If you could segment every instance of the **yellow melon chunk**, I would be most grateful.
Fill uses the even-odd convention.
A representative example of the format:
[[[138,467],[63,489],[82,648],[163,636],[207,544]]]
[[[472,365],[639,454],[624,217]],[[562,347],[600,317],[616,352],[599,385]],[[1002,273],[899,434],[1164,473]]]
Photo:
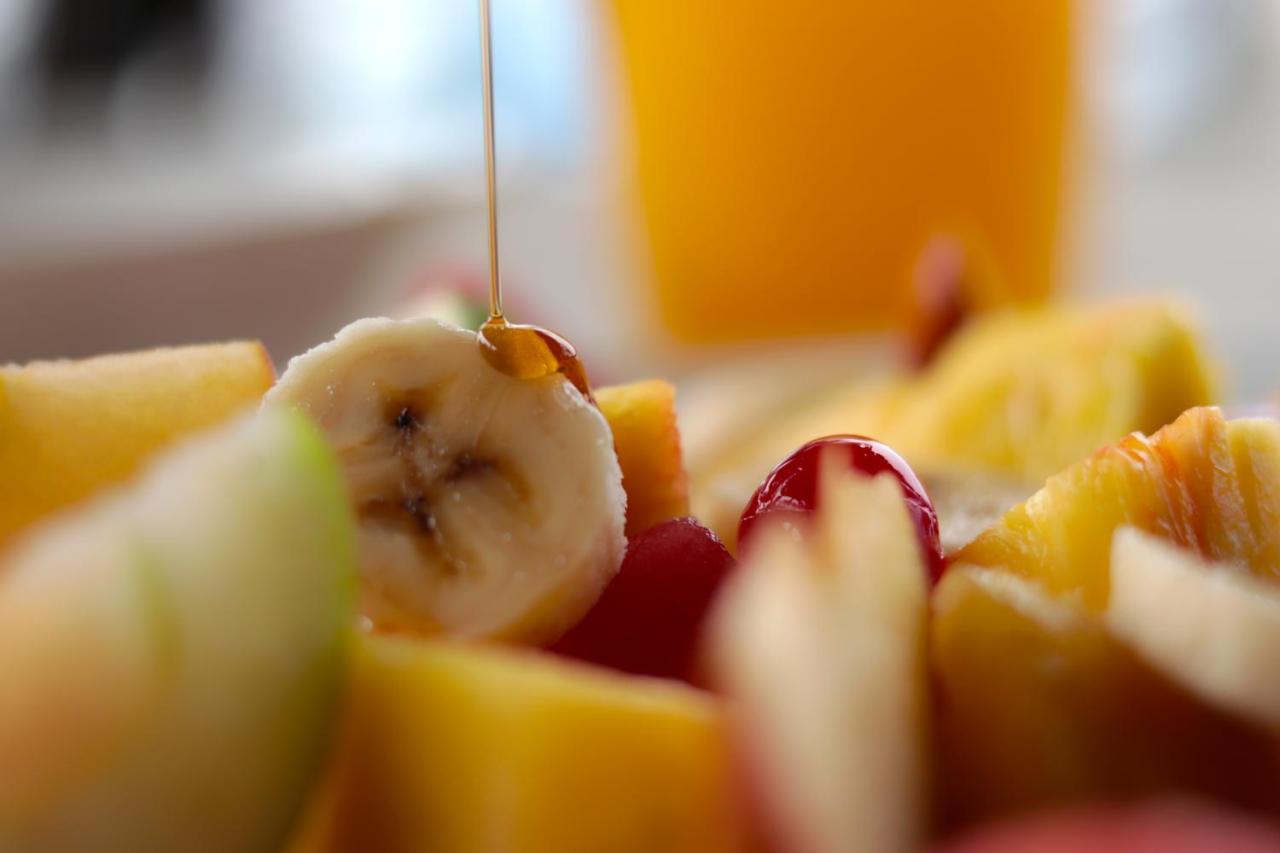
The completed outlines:
[[[682,457],[680,435],[676,420],[674,387],[665,381],[649,380],[594,389],[593,394],[613,433],[615,447],[623,474],[623,485],[627,495],[626,535],[633,536],[660,522],[689,514],[688,484]]]
[[[722,711],[712,695],[664,681],[623,676],[525,650],[473,647],[391,637],[362,636],[357,644],[347,732],[339,760],[294,851],[556,851],[560,853],[609,850],[730,851],[746,849],[747,841],[734,804]]]
[[[275,378],[272,365],[264,348],[257,342],[235,342],[103,356],[79,361],[36,362],[23,366],[0,366],[0,531],[0,548],[20,529],[53,511],[83,499],[104,485],[122,482],[138,471],[144,459],[174,440],[227,419],[231,415],[256,403]]]

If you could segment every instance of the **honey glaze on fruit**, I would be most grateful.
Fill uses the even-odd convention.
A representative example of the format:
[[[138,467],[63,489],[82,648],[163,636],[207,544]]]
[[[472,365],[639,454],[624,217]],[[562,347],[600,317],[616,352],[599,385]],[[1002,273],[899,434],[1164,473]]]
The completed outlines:
[[[498,238],[492,60],[492,44],[489,0],[480,0],[482,83],[488,226],[489,274],[489,319],[479,328],[478,339],[482,353],[489,364],[504,374],[521,379],[538,379],[560,373],[590,401],[591,395],[585,370],[573,346],[560,336],[535,326],[511,324],[505,317],[502,307]]]
[[[552,332],[535,326],[510,324],[500,315],[490,317],[478,332],[478,338],[484,358],[491,366],[507,375],[522,379],[536,379],[560,373],[590,401],[591,397],[587,375],[574,347],[566,340]]]

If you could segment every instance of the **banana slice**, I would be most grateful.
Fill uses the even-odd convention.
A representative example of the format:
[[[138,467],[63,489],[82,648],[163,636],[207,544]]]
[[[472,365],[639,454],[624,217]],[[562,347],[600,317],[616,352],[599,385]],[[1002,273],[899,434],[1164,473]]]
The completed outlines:
[[[359,521],[362,613],[380,629],[537,643],[552,640],[583,615],[618,568],[625,546],[623,531],[626,499],[608,425],[598,410],[560,376],[522,381],[491,368],[481,354],[474,334],[427,317],[409,320],[367,319],[348,325],[333,339],[292,360],[263,405],[300,408],[318,423],[339,454]]]

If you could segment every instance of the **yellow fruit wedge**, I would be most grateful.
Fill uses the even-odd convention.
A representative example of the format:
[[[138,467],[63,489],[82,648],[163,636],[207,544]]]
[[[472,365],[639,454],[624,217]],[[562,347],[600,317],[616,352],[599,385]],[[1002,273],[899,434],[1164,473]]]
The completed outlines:
[[[1193,554],[1133,528],[1122,528],[1115,535],[1112,560],[1112,601],[1106,618],[1113,631],[1132,645],[1152,665],[1212,704],[1275,730],[1280,730],[1280,682],[1274,676],[1277,651],[1280,647],[1280,589],[1273,583],[1253,578],[1228,565],[1207,563]]]
[[[749,846],[735,810],[721,708],[711,695],[663,681],[622,676],[529,651],[475,647],[363,634],[357,641],[347,731],[338,764],[292,851],[511,851],[736,851]]]
[[[273,366],[263,346],[257,342],[237,342],[103,356],[79,361],[36,362],[23,366],[0,366],[0,483],[4,484],[0,506],[0,550],[16,531],[57,509],[79,501],[103,486],[127,480],[152,453],[180,438],[226,419],[231,415],[256,403],[274,379]]]
[[[871,853],[916,849],[926,830],[928,698],[925,652],[926,578],[915,530],[908,517],[898,482],[885,474],[872,480],[837,466],[824,465],[821,508],[801,539],[780,524],[761,531],[716,604],[708,637],[712,679],[734,703],[737,736],[770,839],[782,850],[809,853],[850,850]]]
[[[1272,733],[1207,704],[1156,669],[1113,634],[1099,617],[1048,595],[1035,583],[1005,572],[954,565],[936,588],[930,650],[936,688],[937,791],[943,825],[953,828],[1024,810],[1074,802],[1135,798],[1158,794],[1199,794],[1273,812],[1280,808],[1280,770]]]
[[[675,388],[664,380],[648,380],[629,384],[592,389],[596,402],[612,430],[615,448],[623,474],[623,486],[627,496],[626,536],[633,536],[660,522],[689,514],[688,484],[682,456],[680,435],[675,413]]]
[[[1241,565],[1262,576],[1280,575],[1280,422],[1258,419],[1227,421],[1216,408],[1194,408],[1149,437],[1137,433],[1099,451],[1048,480],[1042,489],[954,555],[956,560],[980,566],[1004,568],[1040,581],[1049,593],[1079,595],[1086,606],[1099,612],[1107,607],[1113,531],[1128,524],[1195,552],[1206,559]]]
[[[694,511],[729,542],[748,496],[774,466],[803,443],[824,435],[847,433],[867,435],[890,444],[926,479],[937,472],[984,472],[1035,485],[1095,449],[1136,430],[1154,431],[1188,408],[1215,402],[1216,387],[1193,325],[1181,309],[1163,302],[1150,301],[1082,307],[1020,310],[989,315],[965,327],[923,372],[833,390],[814,403],[773,420],[749,438],[690,461]]]

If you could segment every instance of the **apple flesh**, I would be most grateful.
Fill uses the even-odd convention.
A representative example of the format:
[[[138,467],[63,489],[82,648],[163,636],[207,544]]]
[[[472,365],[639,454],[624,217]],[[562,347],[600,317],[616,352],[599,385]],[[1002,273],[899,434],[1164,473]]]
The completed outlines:
[[[273,413],[236,422],[166,454],[136,483],[43,526],[19,541],[0,563],[0,811],[0,850],[126,850],[249,851],[279,849],[323,762],[339,702],[354,586],[353,530],[336,462],[316,430],[299,415]]]
[[[824,463],[818,477],[822,501],[797,538],[779,518],[765,518],[714,606],[708,630],[708,660],[713,682],[733,703],[736,741],[752,811],[778,849],[802,853],[836,850],[889,851],[915,849],[928,824],[926,788],[929,718],[926,661],[927,582],[916,531],[897,479],[889,473],[872,478],[852,472],[840,461]]]

